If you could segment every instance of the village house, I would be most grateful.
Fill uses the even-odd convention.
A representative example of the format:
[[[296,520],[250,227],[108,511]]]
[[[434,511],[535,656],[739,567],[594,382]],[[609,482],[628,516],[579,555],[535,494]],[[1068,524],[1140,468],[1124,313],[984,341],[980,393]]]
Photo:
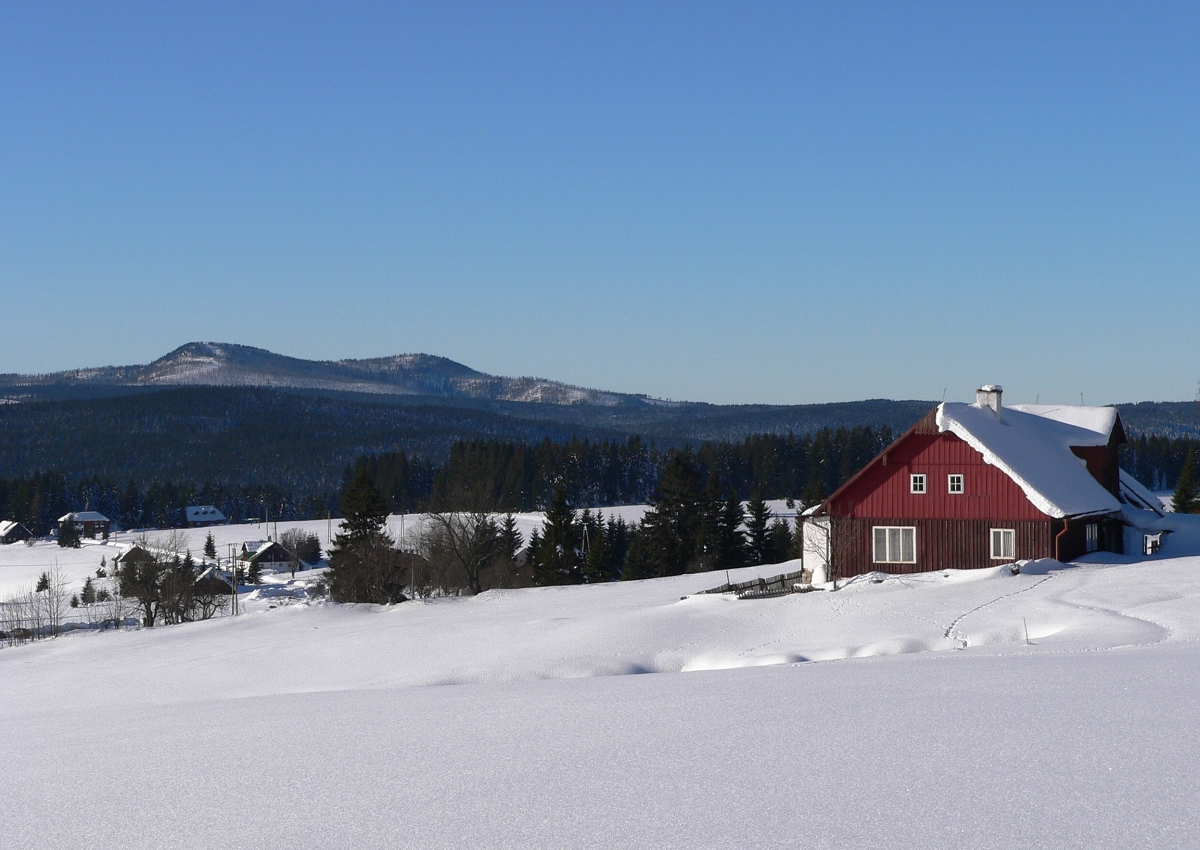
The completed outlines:
[[[111,562],[117,567],[127,564],[142,564],[153,563],[160,557],[149,549],[139,544],[133,544],[114,557]]]
[[[6,545],[30,539],[34,536],[24,525],[17,521],[0,521],[0,545]]]
[[[227,524],[228,520],[223,513],[214,506],[208,505],[204,506],[189,506],[184,509],[186,526],[190,528],[206,527]]]
[[[977,391],[975,404],[941,403],[818,506],[808,511],[803,522],[805,567],[828,574],[829,565],[839,578],[875,571],[902,573],[979,568],[1025,559],[1050,558],[1066,562],[1093,551],[1121,552],[1143,544],[1137,518],[1158,519],[1163,513],[1152,494],[1118,467],[1118,448],[1127,438],[1115,407],[1036,405],[1002,406],[1002,387],[989,385]]]
[[[249,541],[243,544],[239,558],[243,563],[282,571],[287,568],[292,558],[291,553],[279,543],[268,540],[266,541]]]
[[[111,531],[111,521],[101,513],[94,511],[80,511],[66,514],[59,518],[57,522],[59,529],[65,523],[69,521],[74,523],[78,531],[82,536],[91,538],[101,536]]]

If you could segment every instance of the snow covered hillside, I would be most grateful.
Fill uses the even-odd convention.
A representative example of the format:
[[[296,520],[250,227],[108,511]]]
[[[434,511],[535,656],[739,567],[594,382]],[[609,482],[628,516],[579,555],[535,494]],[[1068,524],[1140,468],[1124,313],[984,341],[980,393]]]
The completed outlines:
[[[0,651],[1,840],[12,847],[688,847],[1200,847],[1200,782],[1192,764],[1200,745],[1200,556],[1145,560],[1111,556],[1075,565],[1040,562],[980,571],[861,577],[839,590],[752,601],[696,593],[724,582],[725,573],[601,585],[502,591],[380,608],[264,598],[245,616],[121,633],[80,633]],[[733,571],[734,580],[786,571],[792,564]],[[19,545],[3,548],[8,559],[40,551]]]

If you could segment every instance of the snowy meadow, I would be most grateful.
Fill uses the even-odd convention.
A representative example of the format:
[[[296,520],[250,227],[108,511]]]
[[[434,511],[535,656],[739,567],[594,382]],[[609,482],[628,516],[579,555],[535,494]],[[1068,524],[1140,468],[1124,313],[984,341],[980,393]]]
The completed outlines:
[[[341,606],[304,597],[309,575],[279,576],[243,598],[245,615],[150,629],[87,630],[0,650],[1,844],[13,847],[596,847],[1184,847],[1200,845],[1200,782],[1193,767],[1200,743],[1200,562],[1180,540],[1149,560],[1101,554],[1076,564],[1041,561],[984,570],[858,577],[837,590],[753,600],[699,593],[726,582],[725,572],[609,584],[505,590],[386,606]],[[27,585],[53,562],[77,585],[125,541],[72,550],[43,543],[0,548],[0,596]],[[219,547],[264,535],[262,527],[216,528]],[[796,569],[785,564],[731,571],[734,582]],[[199,552],[206,532],[193,530],[188,545]],[[420,520],[391,518],[394,534]],[[298,524],[326,538],[325,523]],[[527,532],[540,518],[520,517]]]

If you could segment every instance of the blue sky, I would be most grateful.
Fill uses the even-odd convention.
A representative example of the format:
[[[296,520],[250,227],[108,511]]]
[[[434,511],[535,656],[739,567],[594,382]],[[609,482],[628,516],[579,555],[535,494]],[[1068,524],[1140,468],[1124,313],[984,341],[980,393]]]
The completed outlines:
[[[1121,4],[604,4],[589,5],[199,4],[0,6],[0,373],[148,361],[191,339],[237,342],[318,360],[427,351],[497,374],[543,376],[587,386],[714,402],[798,403],[884,397],[969,399],[978,382],[1003,382],[1012,401],[1191,400],[1200,377],[1200,6]]]

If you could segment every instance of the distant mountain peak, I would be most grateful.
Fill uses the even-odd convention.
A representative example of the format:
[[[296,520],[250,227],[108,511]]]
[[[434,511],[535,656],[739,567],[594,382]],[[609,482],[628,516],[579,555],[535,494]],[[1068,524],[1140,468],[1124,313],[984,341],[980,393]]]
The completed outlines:
[[[189,342],[146,365],[82,369],[37,376],[1,376],[10,384],[44,385],[143,386],[255,386],[326,390],[396,395],[426,395],[554,404],[588,404],[606,406],[642,405],[650,401],[644,397],[582,388],[540,378],[512,378],[488,375],[444,357],[417,353],[378,358],[313,361],[277,354],[262,348],[222,342]]]

